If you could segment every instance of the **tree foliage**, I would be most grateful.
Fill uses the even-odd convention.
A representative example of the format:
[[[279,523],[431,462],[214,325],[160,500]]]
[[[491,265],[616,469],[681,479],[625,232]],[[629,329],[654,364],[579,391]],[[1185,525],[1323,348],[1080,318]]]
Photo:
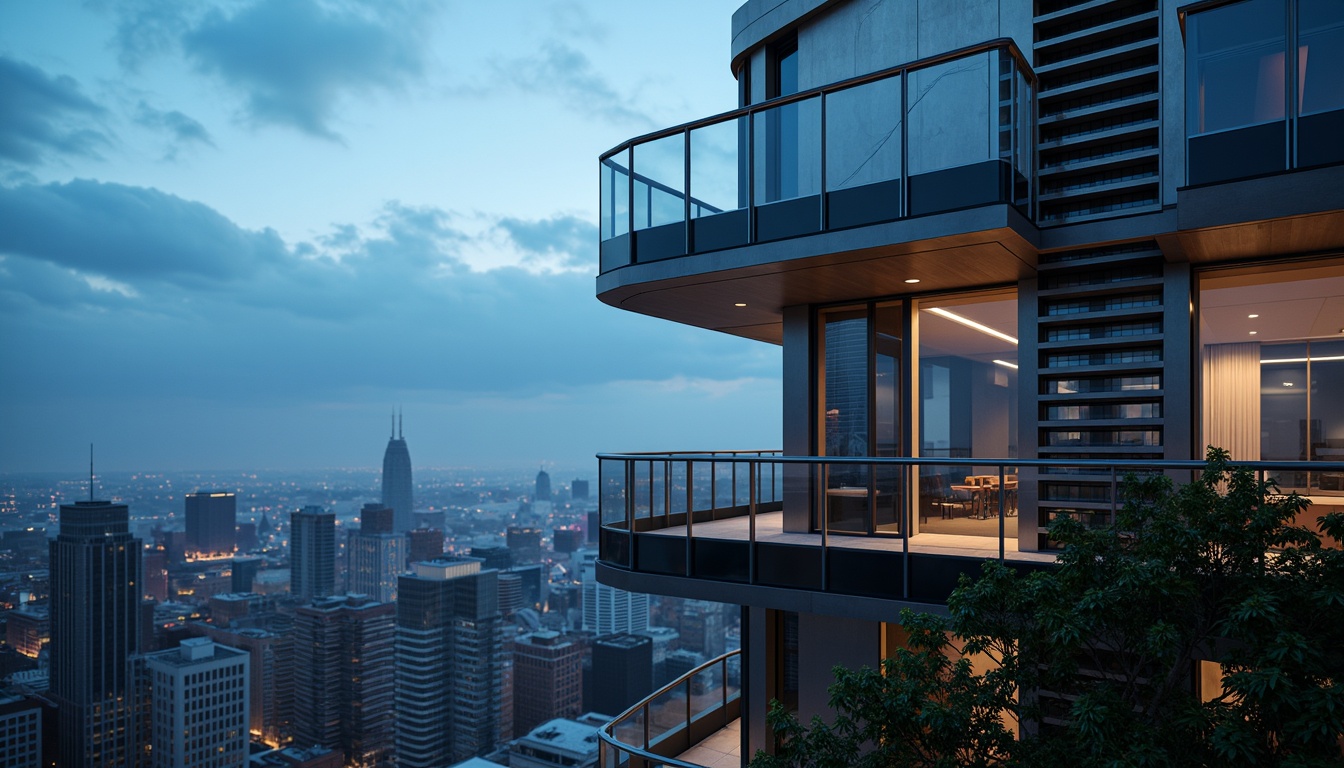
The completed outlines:
[[[757,754],[752,768],[879,766],[1337,766],[1344,763],[1344,550],[1344,514],[1323,515],[1313,530],[1296,522],[1308,503],[1245,468],[1231,467],[1226,452],[1210,448],[1206,468],[1192,481],[1177,486],[1166,474],[1126,478],[1123,507],[1109,524],[1096,528],[1066,517],[1054,520],[1049,531],[1062,546],[1056,567],[1024,575],[991,561],[977,580],[964,579],[949,600],[947,617],[903,611],[901,620],[910,640],[878,669],[837,670],[829,698],[834,719],[806,724],[776,705],[768,717],[778,745],[774,755]],[[1222,686],[1198,686],[1201,661],[1211,671]]]

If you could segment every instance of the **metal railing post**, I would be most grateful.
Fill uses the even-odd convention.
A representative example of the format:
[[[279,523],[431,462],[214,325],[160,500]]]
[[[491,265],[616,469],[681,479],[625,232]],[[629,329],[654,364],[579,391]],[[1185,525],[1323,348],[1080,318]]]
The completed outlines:
[[[903,576],[902,580],[903,590],[903,599],[910,600],[910,582],[911,570],[909,544],[911,532],[913,528],[913,519],[917,511],[918,499],[916,495],[914,504],[905,503],[903,513],[902,560]],[[911,464],[905,467],[907,483],[909,483],[911,475],[918,472],[918,465]],[[906,489],[914,489],[915,485],[909,484]],[[908,500],[910,491],[902,495]]]
[[[692,576],[693,522],[693,478],[694,462],[688,461],[687,484],[686,538],[685,549],[685,573],[688,578]]]
[[[1005,468],[1003,464],[999,464],[999,493],[998,504],[999,526],[999,559],[1002,564],[1005,559],[1005,536],[1006,532],[1005,521],[1005,500],[1006,496],[1005,475]]]
[[[821,466],[822,481],[819,488],[820,501],[821,535],[822,539],[821,558],[820,591],[826,592],[828,584],[827,572],[828,560],[828,524],[829,512],[827,503],[828,467],[824,462]]]
[[[748,561],[748,584],[755,584],[756,580],[755,576],[756,572],[755,564],[756,556],[756,523],[757,501],[756,481],[757,475],[757,466],[754,462],[749,465],[749,477],[751,484],[749,500],[749,538]]]

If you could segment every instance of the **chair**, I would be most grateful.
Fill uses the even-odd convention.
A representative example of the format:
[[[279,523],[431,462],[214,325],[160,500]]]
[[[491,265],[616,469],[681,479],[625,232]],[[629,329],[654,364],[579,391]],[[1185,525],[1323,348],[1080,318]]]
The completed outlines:
[[[954,488],[950,485],[943,483],[940,488],[941,497],[938,503],[943,513],[943,517],[947,519],[955,519],[954,510],[959,507],[969,514],[974,514],[976,503],[976,496],[975,492]]]

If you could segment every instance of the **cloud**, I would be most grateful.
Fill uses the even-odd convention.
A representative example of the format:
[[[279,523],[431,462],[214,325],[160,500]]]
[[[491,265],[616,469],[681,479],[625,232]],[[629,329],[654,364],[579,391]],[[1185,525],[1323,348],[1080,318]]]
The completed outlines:
[[[584,53],[558,40],[544,42],[537,54],[499,62],[494,67],[496,76],[526,92],[553,96],[568,107],[609,119],[645,125],[653,125],[648,115],[630,108],[631,99],[618,93],[614,88],[597,70]]]
[[[189,28],[192,17],[199,15],[203,4],[189,0],[111,0],[111,2],[93,4],[110,6],[116,17],[116,30],[114,39],[119,50],[119,61],[128,71],[136,71],[145,59],[176,50],[180,38]]]
[[[26,185],[0,188],[0,253],[40,259],[60,266],[121,281],[159,281],[199,289],[242,278],[269,264],[277,264],[288,256],[286,246],[273,231],[246,231],[209,207],[152,189],[77,179],[66,184]]]
[[[167,154],[167,159],[174,159],[180,146],[191,143],[199,143],[214,147],[214,142],[208,131],[200,122],[177,110],[162,111],[151,106],[141,99],[137,107],[135,119],[141,125],[168,133],[173,140]]]
[[[409,79],[419,76],[423,67],[420,33],[425,6],[410,3],[322,4],[312,0],[262,0],[229,15],[215,8],[181,38],[186,55],[203,71],[212,73],[247,96],[247,113],[254,122],[292,127],[314,136],[339,140],[331,124],[338,100],[348,94],[400,89]]]
[[[111,140],[98,123],[105,113],[103,107],[83,95],[77,82],[68,76],[51,77],[35,66],[0,56],[0,158],[27,164],[36,164],[52,153],[99,158],[99,150],[110,145]]]
[[[580,220],[561,215],[535,221],[512,218],[476,236],[456,225],[462,218],[449,211],[391,203],[364,229],[344,225],[315,242],[286,244],[274,232],[245,230],[207,206],[148,189],[79,181],[0,190],[0,306],[8,332],[23,343],[0,358],[0,399],[27,385],[4,371],[46,370],[71,356],[69,336],[86,341],[95,349],[87,363],[122,371],[105,385],[113,391],[168,394],[185,385],[184,370],[228,363],[208,379],[190,379],[190,390],[204,397],[271,401],[320,397],[336,400],[353,392],[413,390],[489,393],[540,393],[628,380],[735,379],[773,376],[777,367],[770,347],[616,311],[595,300],[590,273],[533,271],[521,265],[473,271],[458,252],[499,231],[513,232],[521,248],[566,250],[591,237]]]
[[[597,226],[590,221],[571,215],[557,215],[549,218],[537,220],[526,220],[510,217],[501,219],[498,225],[524,254],[525,262],[531,264],[550,264],[563,269],[584,269],[591,271],[591,253],[598,240]]]

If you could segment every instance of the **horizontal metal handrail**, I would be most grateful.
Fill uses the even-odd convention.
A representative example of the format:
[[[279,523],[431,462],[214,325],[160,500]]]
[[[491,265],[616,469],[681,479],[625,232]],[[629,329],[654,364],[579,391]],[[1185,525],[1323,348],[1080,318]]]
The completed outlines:
[[[741,655],[741,649],[735,649],[724,654],[707,661],[653,692],[598,729],[597,733],[600,740],[613,748],[641,758],[675,768],[704,768],[697,764],[655,754],[645,749],[619,741],[614,735],[615,728],[639,713],[644,713],[646,724],[648,720],[648,708],[650,703],[681,685],[687,684],[701,673],[719,664],[724,665],[725,675],[729,658]],[[725,685],[720,707],[727,706],[727,686]],[[685,724],[689,728],[689,718]]]
[[[725,454],[703,453],[638,453],[596,454],[597,460],[628,461],[680,461],[746,463],[886,465],[899,466],[946,465],[961,466],[1060,467],[1134,468],[1164,470],[1202,469],[1208,464],[1202,460],[1109,459],[1041,459],[985,457],[952,458],[948,457],[860,457],[838,456],[774,456],[748,457]],[[1304,461],[1230,461],[1229,466],[1268,471],[1286,471],[1339,472],[1344,471],[1344,462]]]
[[[1018,70],[1034,87],[1038,82],[1038,78],[1022,52],[1011,38],[999,38],[987,41],[807,90],[771,99],[736,109],[651,132],[626,140],[599,156],[602,161],[634,146],[699,128],[742,117],[766,110],[900,75],[960,58],[995,50],[1004,50],[1014,59]]]

